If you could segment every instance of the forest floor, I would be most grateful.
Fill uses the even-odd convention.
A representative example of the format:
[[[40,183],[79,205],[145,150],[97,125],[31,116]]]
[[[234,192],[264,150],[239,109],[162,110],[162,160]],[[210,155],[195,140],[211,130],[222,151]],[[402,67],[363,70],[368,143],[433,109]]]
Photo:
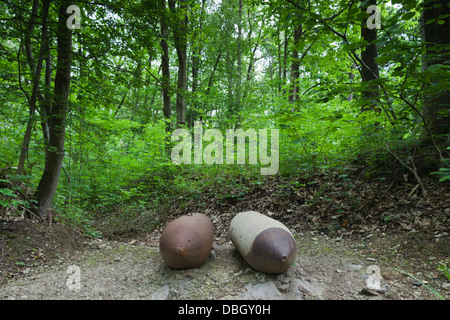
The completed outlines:
[[[441,269],[445,265],[450,266],[450,193],[447,186],[427,181],[428,195],[425,200],[418,191],[411,193],[415,185],[407,182],[395,185],[379,182],[369,182],[340,175],[332,176],[318,174],[303,181],[271,179],[264,184],[250,185],[245,193],[231,192],[231,196],[216,198],[207,195],[182,207],[175,207],[153,232],[112,239],[85,238],[68,226],[60,224],[45,225],[17,218],[0,220],[0,299],[200,299],[265,299],[328,300],[415,299],[426,300],[450,298],[450,282]],[[288,271],[280,275],[266,275],[251,269],[240,256],[231,243],[228,234],[229,222],[235,213],[247,210],[259,211],[283,222],[291,229],[296,239],[298,250],[295,262]],[[166,223],[186,212],[202,212],[209,216],[216,229],[213,251],[205,264],[199,268],[187,270],[173,270],[166,266],[159,254],[158,246],[159,236]],[[71,290],[69,279],[73,279],[69,266],[79,267],[80,289]],[[368,270],[379,270],[381,290],[368,289],[368,283],[373,277]]]

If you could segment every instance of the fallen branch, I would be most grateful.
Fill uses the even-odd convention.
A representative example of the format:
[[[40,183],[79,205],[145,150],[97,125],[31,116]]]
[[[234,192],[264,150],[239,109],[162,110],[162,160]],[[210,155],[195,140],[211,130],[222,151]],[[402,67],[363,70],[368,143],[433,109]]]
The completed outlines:
[[[412,159],[408,159],[408,162],[413,166],[408,165],[408,163],[406,163],[395,154],[393,152],[389,151],[403,166],[413,173],[414,176],[421,187],[423,196],[426,198],[428,194],[428,193],[421,178],[420,177],[417,172],[417,170],[413,160]],[[414,190],[409,194],[411,195],[416,190]]]
[[[417,184],[408,195],[408,198],[410,198],[418,188],[420,185],[421,184]]]

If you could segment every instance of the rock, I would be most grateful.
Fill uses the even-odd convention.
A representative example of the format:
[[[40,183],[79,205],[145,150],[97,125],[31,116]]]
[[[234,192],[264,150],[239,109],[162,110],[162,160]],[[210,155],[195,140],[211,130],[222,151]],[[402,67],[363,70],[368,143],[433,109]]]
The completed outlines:
[[[399,293],[396,291],[390,288],[388,289],[387,290],[385,294],[386,298],[393,300],[399,300]]]
[[[364,267],[362,263],[362,261],[353,261],[351,262],[347,261],[343,261],[342,260],[341,265],[344,269],[349,271],[360,272],[362,271]]]
[[[401,274],[397,271],[390,269],[386,270],[385,269],[382,273],[382,277],[387,280],[393,280],[397,279],[401,277]]]
[[[322,289],[312,284],[310,281],[306,280],[294,279],[297,284],[298,284],[299,288],[301,291],[306,293],[313,297],[318,299],[322,299]]]
[[[353,271],[357,271],[359,272],[363,269],[363,265],[357,264],[350,264],[352,265],[348,265],[348,269]]]
[[[285,298],[283,299],[290,300],[302,300],[304,299],[304,295],[302,291],[303,286],[303,282],[298,279],[293,279],[290,284],[289,287],[288,291],[285,295]]]
[[[269,281],[256,284],[248,284],[244,289],[245,292],[231,299],[245,300],[304,300],[304,293],[305,291],[316,297],[320,296],[316,289],[311,285],[304,282],[299,279],[294,279],[291,278],[282,280],[288,280],[280,282]],[[229,299],[231,297],[227,296],[222,299]]]
[[[245,300],[282,300],[282,294],[277,288],[273,281],[269,281],[267,282],[254,285],[249,283],[245,288],[245,293],[239,298]]]
[[[361,293],[366,295],[373,296],[377,296],[379,295],[378,292],[372,289],[367,288],[369,287],[364,287],[361,291]]]
[[[170,292],[170,288],[169,285],[165,285],[159,289],[152,295],[151,300],[167,300]]]
[[[447,291],[450,291],[450,283],[443,283],[442,288]]]
[[[215,260],[217,257],[216,253],[214,249],[211,249],[210,254],[210,258],[211,260]]]
[[[142,291],[138,292],[138,294],[139,298],[143,298],[148,296],[150,294],[146,291]]]
[[[413,281],[412,284],[416,286],[421,286],[423,283],[419,281]]]

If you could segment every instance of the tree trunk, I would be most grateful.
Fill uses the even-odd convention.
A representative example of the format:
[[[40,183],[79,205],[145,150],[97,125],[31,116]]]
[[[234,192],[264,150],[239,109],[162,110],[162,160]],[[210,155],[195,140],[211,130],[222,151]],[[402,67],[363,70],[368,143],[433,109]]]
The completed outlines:
[[[64,156],[65,124],[70,86],[71,67],[72,57],[72,31],[67,27],[66,22],[69,16],[66,12],[68,4],[66,1],[61,1],[59,11],[59,20],[57,28],[57,65],[54,89],[54,101],[52,109],[49,115],[49,147],[46,151],[46,160],[44,171],[40,181],[35,195],[38,205],[38,215],[44,220],[52,201],[57,188]]]
[[[239,0],[238,7],[238,19],[237,24],[238,28],[237,45],[237,69],[236,98],[235,102],[233,106],[233,115],[235,119],[235,128],[239,127],[241,122],[241,115],[242,93],[242,13],[243,5],[242,0]]]
[[[171,127],[172,107],[171,104],[170,83],[169,54],[167,39],[169,34],[168,29],[166,18],[166,0],[159,0],[160,8],[161,20],[160,18],[161,34],[162,36],[160,41],[160,45],[162,49],[162,76],[161,80],[163,97],[163,113],[166,120],[166,128],[165,128],[167,135],[170,131]]]
[[[450,43],[450,9],[446,0],[424,0],[423,23],[423,34],[426,47],[426,53],[424,57],[424,69],[437,64],[447,65],[450,57],[450,51],[449,47]],[[445,84],[449,81],[443,77],[432,77],[431,81],[435,84],[434,89],[430,86],[426,86],[424,97],[424,115],[428,122],[429,129],[431,130],[432,134],[437,136],[437,141],[444,137],[450,133],[450,116],[448,112],[450,108],[450,92],[449,87]],[[439,23],[439,20],[444,21]]]
[[[44,55],[47,45],[47,22],[49,6],[49,0],[43,1],[42,18],[41,45],[37,65],[35,65],[34,58],[32,53],[31,36],[33,32],[39,7],[39,1],[35,0],[33,3],[32,11],[29,24],[26,31],[25,40],[25,52],[32,76],[32,84],[33,82],[32,93],[29,101],[29,116],[19,159],[17,174],[22,175],[24,171],[26,156],[31,138],[32,129],[34,122],[34,116],[36,108],[36,103],[39,92],[39,85]]]
[[[192,108],[188,116],[188,127],[192,128],[196,119],[198,115],[198,103],[196,95],[198,84],[198,76],[200,65],[200,58],[202,50],[201,42],[203,38],[197,39],[198,33],[202,33],[205,2],[205,0],[202,0],[200,17],[199,20],[199,25],[198,29],[196,29],[194,37],[194,43],[192,51],[193,51],[192,58],[192,87],[191,94],[192,92],[193,103]]]
[[[277,46],[278,74],[277,78],[278,82],[278,93],[281,93],[283,83],[282,82],[282,67],[283,69],[282,63],[281,52],[282,52],[281,48],[280,31],[279,25],[277,23]]]
[[[286,90],[285,87],[287,79],[287,67],[288,47],[288,41],[289,43],[288,33],[286,29],[284,32],[284,41],[283,60],[283,73],[282,80],[283,92],[283,96],[287,95],[286,94]]]
[[[370,82],[379,79],[379,71],[378,64],[375,60],[378,55],[378,50],[376,42],[377,38],[377,28],[369,29],[367,25],[367,18],[363,18],[361,24],[361,37],[369,43],[361,50],[361,59],[362,63],[361,70],[361,74],[363,85],[362,98],[366,101],[361,108],[361,112],[373,110],[379,98],[379,86],[376,84],[370,84]],[[372,5],[376,5],[376,0],[369,0],[365,5],[361,7],[362,12],[366,12],[368,7]],[[367,83],[367,85],[363,84]]]
[[[49,138],[48,116],[47,115],[51,113],[52,105],[51,91],[52,81],[52,71],[53,73],[52,64],[52,57],[50,48],[51,46],[51,37],[50,30],[48,30],[46,48],[45,47],[46,53],[46,57],[45,80],[44,97],[42,105],[40,109],[41,117],[41,121],[43,133],[44,141],[45,145],[48,146]]]
[[[214,77],[220,60],[222,55],[222,51],[219,51],[217,57],[212,71],[210,74],[210,75],[207,88],[205,92],[206,97],[209,94],[214,82]]]
[[[178,58],[178,65],[177,98],[176,104],[177,118],[177,125],[180,127],[185,125],[186,113],[186,107],[185,94],[187,90],[187,36],[186,34],[187,30],[188,18],[186,10],[187,10],[187,0],[179,0],[178,11],[175,5],[175,0],[169,0],[169,6],[175,17],[175,22],[172,29],[174,36],[174,40]]]
[[[293,49],[292,53],[291,72],[291,82],[290,95],[289,100],[294,101],[298,99],[299,86],[298,81],[299,83],[300,69],[300,64],[298,48],[303,31],[302,24],[299,24],[294,31],[293,36],[293,44],[292,42]]]

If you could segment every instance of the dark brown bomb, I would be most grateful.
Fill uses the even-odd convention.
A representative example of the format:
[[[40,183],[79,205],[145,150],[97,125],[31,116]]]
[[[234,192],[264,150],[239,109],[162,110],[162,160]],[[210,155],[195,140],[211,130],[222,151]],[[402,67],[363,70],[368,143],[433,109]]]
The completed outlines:
[[[214,237],[214,227],[209,218],[202,214],[194,213],[194,214],[182,216],[169,223],[163,231],[160,238],[160,254],[169,267],[176,269],[186,269],[199,267],[206,261],[211,251]]]

